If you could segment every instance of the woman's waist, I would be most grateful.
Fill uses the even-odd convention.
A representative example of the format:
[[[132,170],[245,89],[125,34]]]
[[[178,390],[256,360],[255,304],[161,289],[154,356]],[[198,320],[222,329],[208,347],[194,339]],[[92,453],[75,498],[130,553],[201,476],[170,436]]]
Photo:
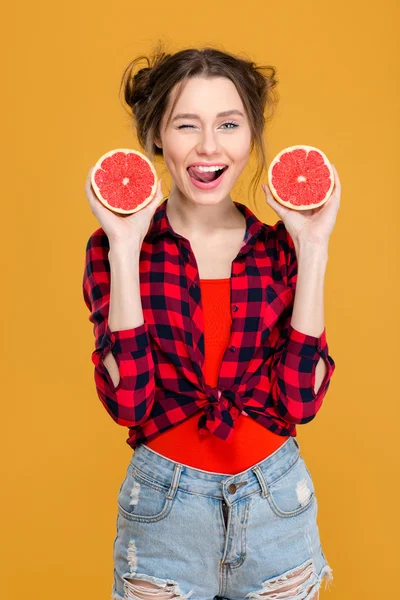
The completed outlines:
[[[184,421],[164,432],[146,443],[147,446],[170,459],[193,467],[214,472],[233,474],[240,472],[259,462],[271,454],[285,442],[289,436],[278,435],[260,424],[247,415],[239,415],[235,422],[235,433],[229,442],[221,439],[212,434],[203,438],[198,435],[198,420],[201,414],[197,413]]]

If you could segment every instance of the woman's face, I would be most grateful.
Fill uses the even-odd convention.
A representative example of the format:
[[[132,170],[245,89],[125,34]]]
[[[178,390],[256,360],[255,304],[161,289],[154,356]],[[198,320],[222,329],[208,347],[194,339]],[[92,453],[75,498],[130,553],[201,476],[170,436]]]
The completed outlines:
[[[172,90],[167,108],[161,122],[161,139],[155,139],[156,145],[163,148],[163,157],[173,180],[172,194],[185,198],[200,204],[213,204],[227,198],[236,181],[247,164],[250,153],[251,133],[244,107],[236,88],[232,81],[224,77],[210,78],[192,78],[187,81],[175,108],[170,123],[166,126],[167,119],[176,94],[176,89]],[[199,189],[192,181],[188,174],[187,166],[199,162],[229,165],[218,186],[212,189]],[[234,113],[227,116],[216,116],[221,112],[234,110],[242,114]],[[182,113],[190,113],[197,116],[175,118]]]

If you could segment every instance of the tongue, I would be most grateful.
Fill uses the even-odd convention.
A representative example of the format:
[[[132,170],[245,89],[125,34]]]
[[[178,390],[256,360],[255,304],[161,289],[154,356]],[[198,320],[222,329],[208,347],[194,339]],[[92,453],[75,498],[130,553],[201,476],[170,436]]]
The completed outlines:
[[[197,169],[194,167],[189,167],[188,170],[190,176],[199,181],[204,182],[209,182],[215,179],[221,172],[222,171],[212,172],[202,172]]]

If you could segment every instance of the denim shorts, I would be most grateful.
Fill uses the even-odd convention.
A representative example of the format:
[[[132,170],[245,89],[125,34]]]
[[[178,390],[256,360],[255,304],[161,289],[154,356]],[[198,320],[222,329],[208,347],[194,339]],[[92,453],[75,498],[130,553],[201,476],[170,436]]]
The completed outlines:
[[[202,470],[171,460],[140,443],[134,451],[118,495],[117,533],[114,543],[114,579],[111,596],[113,600],[135,600],[143,598],[177,598],[199,600],[221,599],[242,600],[246,598],[264,600],[280,599],[309,600],[315,597],[323,579],[326,587],[333,580],[332,571],[322,550],[317,522],[317,502],[312,478],[301,455],[298,441],[291,436],[274,453],[239,474],[226,474]]]

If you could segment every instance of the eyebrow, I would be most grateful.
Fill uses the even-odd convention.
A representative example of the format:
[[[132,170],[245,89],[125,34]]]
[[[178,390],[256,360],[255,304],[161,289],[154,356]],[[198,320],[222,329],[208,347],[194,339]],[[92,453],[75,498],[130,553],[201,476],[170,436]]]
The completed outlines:
[[[179,113],[174,117],[172,121],[174,122],[176,120],[184,118],[193,119],[200,119],[200,116],[196,114],[192,113]],[[239,115],[243,117],[244,117],[243,113],[236,109],[232,109],[234,110],[229,110],[221,112],[216,115],[218,117],[227,117],[231,115]]]

